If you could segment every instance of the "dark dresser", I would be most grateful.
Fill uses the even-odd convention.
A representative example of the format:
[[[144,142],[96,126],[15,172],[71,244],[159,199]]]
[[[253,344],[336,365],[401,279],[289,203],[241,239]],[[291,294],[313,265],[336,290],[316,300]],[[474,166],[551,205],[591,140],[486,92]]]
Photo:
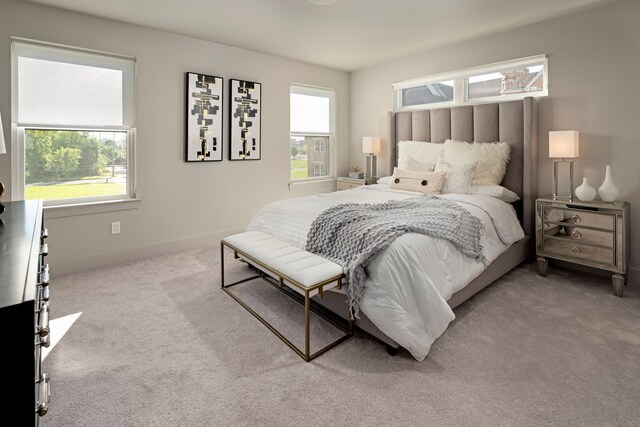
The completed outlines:
[[[2,396],[0,400],[0,413],[5,420],[12,419],[18,425],[38,425],[40,417],[46,414],[49,406],[50,382],[49,375],[43,372],[41,351],[43,347],[48,347],[50,342],[49,325],[49,267],[46,261],[48,246],[46,242],[47,232],[44,227],[42,201],[38,200],[5,202],[6,210],[0,217],[0,295],[1,354],[4,370],[0,384]]]

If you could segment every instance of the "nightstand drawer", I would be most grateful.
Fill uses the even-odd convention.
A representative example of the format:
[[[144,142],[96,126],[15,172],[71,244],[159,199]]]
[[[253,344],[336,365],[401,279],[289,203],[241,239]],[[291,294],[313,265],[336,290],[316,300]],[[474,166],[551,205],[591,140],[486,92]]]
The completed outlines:
[[[544,247],[544,253],[557,256],[569,260],[573,259],[585,261],[588,264],[596,264],[613,267],[615,266],[615,261],[613,248],[609,248],[597,247],[578,243],[559,238],[550,238],[545,240]]]
[[[562,230],[553,236],[545,235],[545,244],[548,239],[561,239],[572,244],[582,244],[593,245],[612,249],[614,246],[614,233],[611,231],[607,231],[585,228],[577,226],[573,226],[565,225]]]
[[[337,185],[337,189],[340,190],[344,190],[356,188],[362,185],[362,184],[355,183],[345,182],[338,181]]]
[[[564,213],[564,218],[561,222],[565,224],[572,224],[612,231],[615,230],[615,214],[598,212],[590,212],[583,210],[565,208],[561,208],[548,206],[544,208],[548,212],[551,210],[560,210]]]

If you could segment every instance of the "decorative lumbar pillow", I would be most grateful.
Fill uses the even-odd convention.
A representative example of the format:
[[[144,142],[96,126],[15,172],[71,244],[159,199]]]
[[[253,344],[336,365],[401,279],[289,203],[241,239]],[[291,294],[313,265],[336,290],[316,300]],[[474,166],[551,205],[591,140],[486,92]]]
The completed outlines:
[[[398,168],[394,168],[394,172],[389,188],[394,189],[412,191],[432,195],[440,194],[445,178],[446,172],[419,172],[402,170]]]
[[[446,140],[444,144],[444,148],[442,156],[443,161],[454,166],[479,162],[478,167],[471,185],[500,185],[505,174],[510,155],[510,148],[507,142],[484,143],[476,142],[470,143],[462,141]]]
[[[439,144],[417,141],[400,141],[398,144],[398,168],[402,170],[425,172],[432,172],[444,148],[443,144]]]
[[[477,161],[472,163],[455,165],[455,166],[445,162],[439,161],[436,165],[434,172],[446,172],[445,182],[443,183],[442,193],[446,193],[469,194],[472,181],[477,170],[478,165]]]
[[[482,185],[478,186],[471,186],[470,191],[471,194],[478,194],[490,196],[501,200],[505,202],[510,203],[520,200],[519,196],[514,192],[502,186],[498,185]]]

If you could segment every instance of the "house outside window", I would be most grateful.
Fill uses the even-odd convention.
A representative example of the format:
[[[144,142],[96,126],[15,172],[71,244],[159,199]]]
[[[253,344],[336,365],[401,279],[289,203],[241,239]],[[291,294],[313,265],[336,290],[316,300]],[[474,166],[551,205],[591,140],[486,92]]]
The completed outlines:
[[[548,60],[545,54],[536,56],[497,63],[404,81],[393,84],[394,96],[394,111],[421,109],[438,108],[482,102],[496,102],[510,100],[521,99],[527,96],[548,96]]]
[[[291,85],[290,90],[290,181],[297,181],[329,178],[335,176],[333,163],[334,150],[335,94],[334,90],[297,85]]]
[[[45,206],[50,206],[135,198],[135,185],[133,178],[134,129],[135,58],[21,39],[12,39],[13,96],[13,116],[17,131],[13,189],[17,199],[45,199]]]

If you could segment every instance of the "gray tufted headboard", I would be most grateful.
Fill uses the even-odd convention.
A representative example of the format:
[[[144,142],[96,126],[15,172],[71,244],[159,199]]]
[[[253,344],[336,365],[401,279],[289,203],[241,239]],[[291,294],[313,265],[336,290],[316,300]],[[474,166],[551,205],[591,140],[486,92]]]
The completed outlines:
[[[447,139],[464,141],[491,142],[502,141],[510,143],[511,156],[502,185],[517,193],[521,200],[514,204],[525,233],[530,236],[534,236],[535,200],[537,193],[537,107],[535,98],[528,97],[523,100],[428,110],[397,112],[390,113],[389,134],[389,151],[392,170],[397,163],[397,142],[407,140],[443,143]]]

